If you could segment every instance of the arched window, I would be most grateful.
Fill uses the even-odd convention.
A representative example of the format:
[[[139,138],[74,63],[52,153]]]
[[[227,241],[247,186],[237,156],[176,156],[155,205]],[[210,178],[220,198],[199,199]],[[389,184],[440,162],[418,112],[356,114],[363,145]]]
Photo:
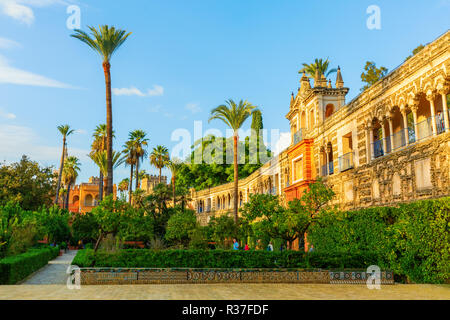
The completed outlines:
[[[335,110],[334,109],[334,105],[332,104],[328,104],[326,105],[325,114],[325,119],[326,119],[332,115]]]
[[[93,198],[91,194],[89,194],[85,196],[85,201],[84,199],[85,206],[93,206]]]

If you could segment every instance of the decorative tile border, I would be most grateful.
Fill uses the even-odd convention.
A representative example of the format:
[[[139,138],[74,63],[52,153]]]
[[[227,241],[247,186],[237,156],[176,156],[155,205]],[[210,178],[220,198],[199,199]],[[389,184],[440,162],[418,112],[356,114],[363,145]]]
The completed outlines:
[[[302,283],[347,284],[366,284],[368,276],[365,271],[338,271],[293,269],[197,269],[175,268],[81,268],[81,285],[150,284],[217,283]],[[389,271],[383,271],[381,275],[381,284],[394,284],[393,273]]]

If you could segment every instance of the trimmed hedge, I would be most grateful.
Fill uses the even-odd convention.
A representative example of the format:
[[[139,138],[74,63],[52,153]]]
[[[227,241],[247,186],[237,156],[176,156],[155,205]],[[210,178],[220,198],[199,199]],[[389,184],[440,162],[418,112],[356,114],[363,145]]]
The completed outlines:
[[[51,260],[58,256],[59,252],[59,247],[47,247],[42,249],[31,249],[22,254],[8,257],[0,260],[0,284],[15,284],[24,279],[29,275],[38,270],[47,264],[49,260]]]
[[[344,254],[324,255],[313,252],[307,253],[300,251],[286,251],[280,252],[258,251],[238,251],[216,250],[171,250],[157,251],[137,249],[125,249],[113,252],[105,251],[99,251],[94,255],[94,250],[79,250],[72,264],[81,267],[105,267],[128,268],[354,268],[365,269],[374,262],[374,255],[364,253],[356,254]]]
[[[383,269],[391,269],[398,279],[405,282],[426,283],[447,283],[450,278],[450,197],[433,200],[425,200],[402,204],[397,207],[378,207],[346,212],[329,212],[322,215],[319,221],[311,227],[307,238],[312,243],[317,254],[329,255],[338,252],[345,254],[353,252],[371,252],[375,255],[372,260]]]

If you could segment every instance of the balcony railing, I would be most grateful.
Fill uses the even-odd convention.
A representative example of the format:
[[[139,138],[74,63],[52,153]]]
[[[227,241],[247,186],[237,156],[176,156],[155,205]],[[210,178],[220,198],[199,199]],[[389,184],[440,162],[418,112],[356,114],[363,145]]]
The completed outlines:
[[[321,176],[326,176],[327,174],[327,165],[322,165],[321,168]]]
[[[392,135],[393,141],[394,147],[393,145],[393,150],[400,148],[406,145],[405,132],[402,128],[401,130],[397,132]]]
[[[408,139],[410,144],[416,142],[416,137],[414,129],[414,127],[408,127]]]
[[[416,133],[416,137],[418,141],[426,138],[433,135],[432,126],[432,117],[430,117],[418,123],[417,124],[417,128],[418,132]]]
[[[383,143],[383,141],[381,140],[377,140],[372,144],[373,146],[373,157],[376,158],[383,156],[384,156]]]
[[[339,165],[340,171],[343,171],[348,170],[352,168],[354,168],[354,154],[353,152],[349,152],[339,157]]]
[[[445,132],[445,125],[444,120],[444,116],[441,112],[441,114],[435,116],[436,122],[436,124],[437,134],[441,134],[441,133]]]
[[[299,129],[298,131],[294,133],[293,138],[293,145],[295,145],[302,141],[303,139],[303,135],[302,133],[303,129]]]
[[[328,165],[328,174],[331,175],[334,173],[334,166],[333,162],[329,162]]]

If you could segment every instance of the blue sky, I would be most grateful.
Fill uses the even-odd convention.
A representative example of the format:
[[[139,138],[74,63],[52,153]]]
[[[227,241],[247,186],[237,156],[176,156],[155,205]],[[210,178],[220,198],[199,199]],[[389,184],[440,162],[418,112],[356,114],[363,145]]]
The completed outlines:
[[[85,30],[87,25],[111,24],[134,33],[112,59],[112,87],[118,89],[113,97],[113,120],[116,133],[115,148],[120,149],[132,129],[143,129],[148,133],[151,148],[159,144],[172,148],[176,143],[170,138],[176,128],[184,128],[192,132],[194,120],[203,121],[203,129],[213,128],[226,129],[220,122],[207,123],[209,111],[229,98],[248,100],[262,109],[265,128],[289,132],[289,126],[285,116],[289,107],[290,93],[297,90],[301,64],[317,58],[329,58],[333,67],[341,66],[345,85],[349,87],[348,101],[357,95],[361,86],[360,75],[366,61],[371,60],[391,70],[399,65],[417,45],[430,42],[449,29],[450,0],[420,1],[267,1],[263,0],[227,1],[165,1],[147,0],[138,1],[0,0],[0,161],[17,161],[23,153],[45,165],[58,165],[62,140],[56,129],[56,125],[68,123],[78,131],[69,140],[69,152],[80,157],[83,166],[79,181],[85,181],[99,171],[87,157],[94,127],[105,120],[104,78],[100,58],[85,45],[69,36],[73,32],[66,27],[67,7],[74,4],[81,8],[81,26]],[[369,16],[365,11],[372,4],[381,8],[381,30],[369,30],[365,24]],[[116,170],[115,183],[128,176],[128,169],[124,167]],[[148,172],[157,174],[146,159],[143,167]]]

